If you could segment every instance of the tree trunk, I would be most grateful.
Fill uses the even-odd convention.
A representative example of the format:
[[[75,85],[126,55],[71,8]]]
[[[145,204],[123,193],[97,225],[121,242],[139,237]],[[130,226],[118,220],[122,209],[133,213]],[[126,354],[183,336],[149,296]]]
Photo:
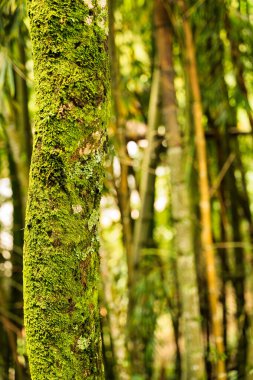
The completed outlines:
[[[156,268],[160,269],[157,263],[159,259],[154,253],[155,245],[153,237],[154,217],[155,179],[155,171],[158,159],[158,149],[155,149],[155,140],[159,90],[159,71],[155,69],[153,75],[150,93],[147,136],[148,144],[144,154],[141,169],[141,174],[139,188],[141,202],[139,218],[136,220],[134,228],[133,251],[133,278],[129,288],[129,296],[127,320],[129,339],[128,346],[132,378],[139,376],[143,379],[151,379],[153,370],[154,336],[156,321],[156,315],[153,309],[154,302],[156,297],[156,284],[153,279]]]
[[[15,165],[9,144],[6,142],[8,154],[9,170],[11,184],[13,204],[13,249],[11,254],[12,270],[12,285],[10,294],[9,311],[14,315],[19,317],[21,323],[13,322],[20,333],[23,326],[23,297],[22,290],[23,281],[22,277],[23,263],[22,253],[23,241],[23,214],[22,199],[20,183],[18,179],[16,163]],[[17,336],[11,332],[13,335],[13,339],[15,346],[15,352],[13,352],[15,373],[15,380],[24,380],[26,377],[26,372],[24,367],[17,361]]]
[[[241,40],[240,35],[237,36],[238,40],[235,39],[235,31],[233,31],[228,12],[226,9],[225,18],[225,26],[227,34],[228,39],[230,43],[231,55],[237,86],[243,98],[246,105],[245,110],[247,114],[252,133],[253,131],[253,119],[252,112],[249,99],[249,95],[244,76],[244,70],[243,63],[241,59],[241,53],[239,47],[240,43],[244,43]]]
[[[116,42],[115,41],[116,36],[115,27],[115,19],[114,15],[115,9],[115,0],[110,0],[108,4],[109,14],[109,41],[111,65],[112,91],[115,119],[115,128],[114,132],[115,140],[115,147],[119,158],[121,174],[120,172],[119,184],[116,187],[119,207],[121,215],[122,231],[122,235],[128,268],[128,286],[131,286],[133,274],[133,260],[132,237],[132,229],[130,211],[130,196],[128,182],[129,167],[126,163],[127,161],[128,155],[126,147],[125,122],[122,110],[122,94],[120,84],[120,76],[119,65]]]
[[[217,188],[218,190],[221,212],[221,243],[231,240],[239,244],[243,241],[244,235],[242,228],[242,210],[245,215],[245,219],[248,220],[250,233],[252,229],[252,224],[244,170],[241,160],[238,137],[232,136],[230,132],[237,123],[236,108],[230,104],[230,99],[224,73],[225,57],[224,45],[221,39],[220,31],[228,25],[228,14],[226,8],[217,3],[206,1],[203,11],[202,27],[209,31],[204,36],[199,32],[195,33],[201,37],[197,38],[197,44],[200,51],[209,51],[213,53],[199,60],[201,90],[203,91],[203,98],[209,99],[205,103],[205,113],[208,118],[208,124],[213,132],[217,147],[217,154],[218,178],[226,166],[227,166]],[[245,253],[243,247],[234,247],[233,265],[227,249],[218,251],[222,267],[222,280],[224,289],[229,278],[231,278],[235,291],[237,310],[236,316],[237,322],[238,346],[236,358],[238,374],[238,378],[244,378],[245,374],[247,347],[251,339],[247,340],[247,329],[249,320],[246,308],[245,276],[246,272],[245,261]],[[223,291],[221,295],[224,308],[224,320],[226,323],[226,295]],[[227,359],[228,365],[233,356],[231,353]],[[195,24],[198,30],[203,30],[200,25]],[[216,14],[215,23],[212,15]],[[227,328],[224,323],[224,334]],[[241,175],[238,179],[238,170]]]
[[[212,331],[216,352],[216,373],[217,379],[227,379],[225,364],[222,325],[219,314],[218,297],[218,285],[212,234],[211,213],[209,187],[208,179],[206,145],[203,125],[202,121],[203,111],[197,69],[196,59],[191,27],[186,15],[186,8],[184,0],[180,0],[179,4],[181,9],[186,48],[186,55],[189,73],[189,79],[191,87],[193,102],[193,116],[195,132],[195,138],[197,158],[198,162],[199,178],[200,203],[201,225],[202,229],[201,234],[201,238],[202,248],[206,263],[206,269],[210,308],[212,327]]]
[[[189,198],[186,186],[184,164],[184,155],[179,125],[177,119],[177,112],[172,55],[172,35],[170,22],[163,4],[162,0],[155,0],[155,21],[158,53],[159,57],[159,63],[161,74],[161,80],[163,107],[163,117],[166,129],[166,134],[168,146],[168,155],[171,172],[172,204],[172,216],[174,220],[175,231],[176,235],[175,239],[177,255],[177,259],[178,279],[182,306],[183,334],[185,341],[185,351],[182,356],[183,358],[183,378],[188,380],[193,379],[205,379],[204,348],[201,329],[199,303],[197,282],[190,211]]]
[[[52,1],[48,0],[42,3],[37,0],[30,0],[28,4],[33,49],[37,107],[38,108],[35,125],[34,146],[32,158],[26,220],[24,255],[24,310],[28,352],[32,379],[85,379],[104,379],[102,360],[100,327],[98,301],[98,288],[99,266],[97,226],[101,191],[103,187],[103,161],[106,144],[107,92],[109,84],[108,69],[107,38],[105,28],[106,15],[105,2]]]

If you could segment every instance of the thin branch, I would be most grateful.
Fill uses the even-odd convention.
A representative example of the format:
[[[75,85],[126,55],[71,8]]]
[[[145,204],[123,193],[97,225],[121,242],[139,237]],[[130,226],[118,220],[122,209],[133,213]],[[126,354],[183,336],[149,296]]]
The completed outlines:
[[[223,166],[214,183],[211,189],[210,190],[210,198],[213,197],[216,192],[220,186],[221,183],[226,174],[229,169],[235,158],[235,154],[233,153],[231,153],[226,161]]]

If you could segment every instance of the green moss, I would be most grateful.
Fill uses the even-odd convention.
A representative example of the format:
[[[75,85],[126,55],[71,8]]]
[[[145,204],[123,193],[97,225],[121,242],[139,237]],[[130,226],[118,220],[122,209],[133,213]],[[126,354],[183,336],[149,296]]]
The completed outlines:
[[[103,180],[103,159],[105,154],[108,87],[107,38],[101,22],[105,11],[94,2],[92,20],[89,19],[89,7],[82,2],[66,0],[60,1],[46,0],[42,3],[35,0],[29,0],[28,4],[34,60],[38,112],[37,113],[26,222],[24,262],[24,282],[25,320],[28,351],[32,380],[77,379],[104,379],[100,343],[100,330],[97,287],[99,268],[97,229],[98,212]]]
[[[96,210],[93,210],[89,218],[88,225],[88,227],[89,231],[92,231],[94,226],[96,226],[98,222],[99,216],[99,211],[95,209]]]

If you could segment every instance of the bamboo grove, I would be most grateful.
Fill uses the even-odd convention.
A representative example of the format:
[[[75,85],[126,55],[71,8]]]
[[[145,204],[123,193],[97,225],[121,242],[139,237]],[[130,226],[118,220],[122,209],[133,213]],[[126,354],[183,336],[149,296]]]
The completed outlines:
[[[253,380],[253,164],[252,160],[253,134],[253,5],[251,0],[153,0],[63,1],[13,0],[2,0],[0,4],[0,380],[104,379],[109,380]],[[44,297],[48,283],[56,309],[50,312]],[[37,283],[31,283],[42,265],[48,268]],[[24,327],[23,288],[36,292],[25,296],[25,314],[27,333]],[[26,233],[24,283],[23,287],[23,259],[24,229]],[[67,228],[62,227],[56,211],[61,210]],[[39,300],[39,309],[32,309],[34,293]],[[32,204],[38,185],[43,195]],[[68,159],[68,173],[61,171],[61,163]],[[46,111],[36,110],[38,96]],[[36,45],[37,36],[45,37],[43,46]],[[101,190],[100,225],[96,228]],[[104,177],[100,164],[106,150]],[[110,113],[103,105],[110,94]],[[30,199],[26,210],[30,166]],[[34,78],[37,74],[37,93],[35,97]],[[106,118],[108,122],[108,139],[105,134]],[[94,282],[99,278],[98,296]],[[80,270],[81,278],[70,273]],[[39,319],[43,330],[35,327]],[[71,359],[67,346],[71,340]],[[52,206],[44,202],[49,196]],[[77,256],[82,258],[75,268]],[[97,255],[99,245],[100,271]]]

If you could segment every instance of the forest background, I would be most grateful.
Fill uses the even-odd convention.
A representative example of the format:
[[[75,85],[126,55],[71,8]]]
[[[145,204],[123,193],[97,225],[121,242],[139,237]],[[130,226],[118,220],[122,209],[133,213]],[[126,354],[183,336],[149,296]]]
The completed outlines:
[[[106,380],[183,379],[253,379],[253,267],[252,252],[253,222],[252,218],[253,192],[252,136],[253,130],[253,59],[253,4],[251,0],[209,0],[181,1],[110,0],[108,6],[109,46],[112,84],[108,151],[100,220],[100,252],[101,258],[100,319],[102,331],[102,348]],[[2,0],[0,7],[0,299],[0,379],[30,380],[23,322],[23,298],[22,265],[24,221],[35,112],[36,108],[33,81],[33,66],[28,20],[24,2],[20,0]]]

